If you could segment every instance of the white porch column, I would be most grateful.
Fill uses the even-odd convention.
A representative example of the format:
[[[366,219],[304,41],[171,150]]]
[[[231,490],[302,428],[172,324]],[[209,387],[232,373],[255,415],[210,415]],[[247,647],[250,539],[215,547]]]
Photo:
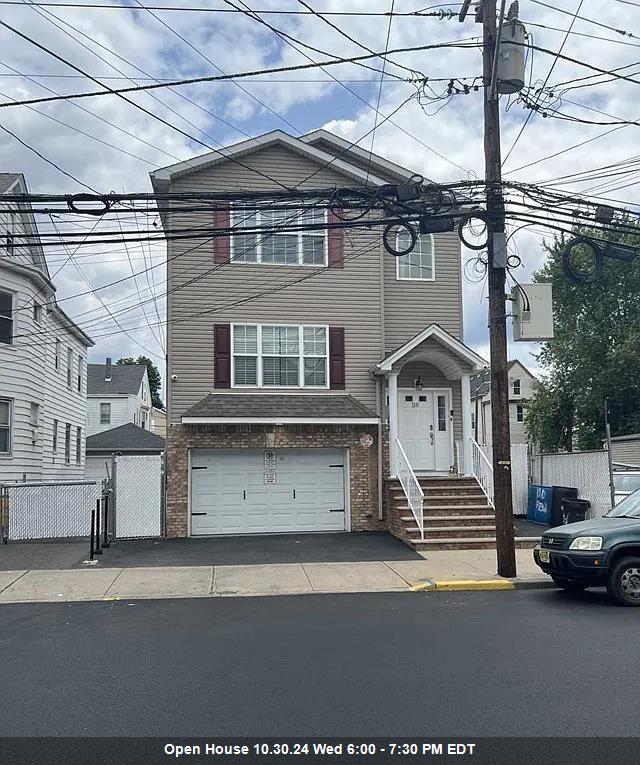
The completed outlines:
[[[388,384],[389,404],[388,408],[389,418],[389,446],[390,474],[392,477],[396,475],[396,450],[395,443],[398,436],[398,372],[390,371],[388,377]]]
[[[470,380],[470,375],[466,374],[461,377],[462,416],[462,436],[463,440],[462,451],[464,463],[464,473],[469,475],[471,467],[471,440],[472,436],[471,417]]]

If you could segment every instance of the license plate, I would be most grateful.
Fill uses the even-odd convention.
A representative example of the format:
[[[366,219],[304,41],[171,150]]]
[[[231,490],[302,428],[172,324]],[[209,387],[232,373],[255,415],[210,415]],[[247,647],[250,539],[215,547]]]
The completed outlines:
[[[549,550],[541,549],[539,552],[539,557],[540,561],[544,563],[548,563],[550,559],[550,552]]]

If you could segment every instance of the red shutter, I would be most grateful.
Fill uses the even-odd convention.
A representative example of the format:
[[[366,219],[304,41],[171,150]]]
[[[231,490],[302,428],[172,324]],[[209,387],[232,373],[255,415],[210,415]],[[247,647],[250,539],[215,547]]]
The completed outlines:
[[[230,262],[230,235],[224,235],[222,236],[216,236],[213,240],[214,263],[221,264]],[[214,211],[213,220],[214,229],[230,229],[230,207],[224,203],[218,203],[221,208]]]
[[[345,355],[344,328],[338,327],[329,327],[329,356],[330,378],[330,389],[345,389]]]
[[[329,228],[328,233],[328,264],[329,268],[344,268],[344,259],[343,228]],[[341,220],[332,210],[328,210],[327,220],[329,225],[342,222]]]
[[[231,351],[230,328],[230,324],[214,324],[214,388],[230,388],[231,384]]]

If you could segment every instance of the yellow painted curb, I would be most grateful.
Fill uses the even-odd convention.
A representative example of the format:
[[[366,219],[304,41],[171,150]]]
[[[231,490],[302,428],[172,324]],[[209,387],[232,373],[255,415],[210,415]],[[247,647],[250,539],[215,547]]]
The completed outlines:
[[[414,592],[440,590],[445,591],[470,591],[493,590],[511,590],[516,589],[516,585],[512,581],[504,579],[494,579],[490,580],[429,580],[414,586],[409,589]]]

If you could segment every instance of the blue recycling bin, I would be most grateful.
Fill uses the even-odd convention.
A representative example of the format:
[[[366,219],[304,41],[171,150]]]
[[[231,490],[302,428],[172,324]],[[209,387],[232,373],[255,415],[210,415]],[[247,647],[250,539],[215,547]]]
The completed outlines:
[[[550,526],[552,519],[553,487],[536,485],[529,485],[527,519],[535,523]]]

